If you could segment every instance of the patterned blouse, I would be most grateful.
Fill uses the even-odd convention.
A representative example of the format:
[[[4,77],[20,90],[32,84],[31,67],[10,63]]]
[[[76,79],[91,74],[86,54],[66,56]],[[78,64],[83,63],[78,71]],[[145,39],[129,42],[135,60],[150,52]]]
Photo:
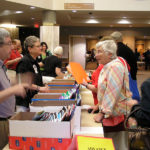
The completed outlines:
[[[129,89],[129,84],[128,71],[127,66],[126,66],[117,58],[116,58],[104,66],[100,73],[98,81],[98,96],[99,104],[102,110],[106,115],[110,116],[116,116],[129,113],[130,109],[127,105],[126,102],[130,100],[132,96],[132,94]]]

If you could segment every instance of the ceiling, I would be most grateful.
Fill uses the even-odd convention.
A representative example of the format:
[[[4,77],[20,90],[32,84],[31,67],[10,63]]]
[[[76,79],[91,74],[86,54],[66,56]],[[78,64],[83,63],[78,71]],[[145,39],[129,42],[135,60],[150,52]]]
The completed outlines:
[[[145,11],[139,12],[131,11],[133,12],[113,11],[78,11],[74,13],[70,10],[65,10],[61,11],[56,11],[57,23],[58,24],[62,26],[90,26],[117,27],[150,27],[150,10],[149,12]],[[4,23],[15,24],[23,26],[34,26],[34,24],[37,24],[42,25],[42,12],[47,9],[40,8],[30,9],[30,5],[25,5],[9,2],[4,0],[0,0],[0,24]],[[130,22],[126,24],[118,24],[118,21],[122,20],[126,20],[125,19]],[[92,19],[96,19],[94,20],[98,22],[96,23],[85,23]],[[14,13],[17,11],[23,11],[23,13],[18,14]]]

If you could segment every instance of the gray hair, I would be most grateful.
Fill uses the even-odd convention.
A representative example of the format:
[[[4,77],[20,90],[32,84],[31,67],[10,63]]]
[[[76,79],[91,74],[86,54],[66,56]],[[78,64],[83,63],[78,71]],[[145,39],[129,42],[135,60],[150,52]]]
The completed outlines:
[[[54,54],[57,55],[62,55],[63,53],[63,48],[61,46],[57,46],[53,51]]]
[[[35,42],[39,41],[39,38],[35,36],[29,36],[25,39],[24,44],[25,51],[26,49],[28,52],[28,47],[33,47]]]
[[[6,29],[0,28],[0,44],[4,44],[5,38],[10,37],[10,34]]]
[[[122,33],[118,31],[116,31],[112,33],[111,36],[115,41],[120,42],[122,41]]]
[[[101,48],[105,51],[103,52],[111,53],[112,55],[112,57],[110,58],[114,59],[118,56],[116,54],[117,48],[117,46],[114,40],[104,40],[106,41],[101,41],[96,44],[96,48],[103,47]]]

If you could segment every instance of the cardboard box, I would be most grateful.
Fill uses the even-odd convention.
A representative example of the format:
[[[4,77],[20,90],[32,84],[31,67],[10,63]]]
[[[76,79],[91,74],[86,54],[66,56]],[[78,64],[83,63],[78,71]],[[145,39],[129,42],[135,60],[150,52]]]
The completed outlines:
[[[26,137],[15,137],[9,136],[9,147],[10,149],[21,150],[66,150],[71,143],[72,141],[72,139],[52,138],[42,138]]]
[[[75,85],[47,85],[51,88],[49,89],[70,89],[75,88]]]
[[[10,136],[25,137],[30,137],[47,138],[71,138],[73,133],[74,127],[74,121],[75,115],[72,116],[72,117],[71,121],[54,122],[48,121],[33,121],[32,119],[35,114],[34,112],[22,112],[18,113],[9,119],[9,134]],[[73,113],[75,114],[75,112]]]
[[[69,100],[65,101],[65,100],[63,101],[35,101],[30,104],[30,112],[38,112],[43,110],[47,112],[53,112],[55,111],[56,113],[56,110],[60,110],[61,107],[62,109],[62,106],[67,106],[71,104],[76,104],[76,100],[71,100],[67,101]]]
[[[65,93],[69,90],[67,89],[49,89],[51,90],[44,92],[48,94],[49,93]],[[39,91],[38,95],[40,93]]]

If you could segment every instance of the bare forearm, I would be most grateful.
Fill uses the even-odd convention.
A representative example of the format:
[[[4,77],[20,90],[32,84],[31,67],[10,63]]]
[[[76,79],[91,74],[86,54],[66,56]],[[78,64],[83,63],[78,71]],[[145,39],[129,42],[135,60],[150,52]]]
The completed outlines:
[[[11,96],[14,95],[14,91],[13,87],[11,87],[2,91],[0,91],[0,103],[1,103]]]

